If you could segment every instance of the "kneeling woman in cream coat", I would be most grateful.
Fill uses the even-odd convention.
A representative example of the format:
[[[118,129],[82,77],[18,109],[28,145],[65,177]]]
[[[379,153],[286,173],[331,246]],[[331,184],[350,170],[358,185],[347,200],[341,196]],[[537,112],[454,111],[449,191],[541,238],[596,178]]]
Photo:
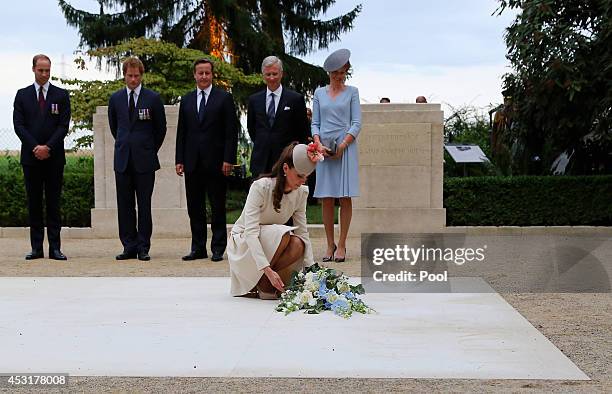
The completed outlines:
[[[231,276],[231,295],[236,296],[257,293],[261,299],[276,299],[289,280],[292,271],[299,271],[305,266],[314,264],[312,248],[307,230],[306,211],[308,188],[304,184],[309,174],[314,170],[316,163],[310,157],[306,145],[294,143],[286,147],[272,169],[272,173],[263,176],[252,183],[241,215],[233,227],[229,236],[227,250]],[[284,225],[292,217],[294,226]]]

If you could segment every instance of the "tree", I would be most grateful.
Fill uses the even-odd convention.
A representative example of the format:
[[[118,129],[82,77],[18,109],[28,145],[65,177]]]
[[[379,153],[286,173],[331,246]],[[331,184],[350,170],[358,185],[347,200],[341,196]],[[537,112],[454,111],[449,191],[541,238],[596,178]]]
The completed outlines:
[[[516,170],[525,173],[547,173],[552,162],[563,152],[575,159],[572,169],[573,173],[595,173],[612,172],[612,50],[612,0],[500,0],[499,15],[507,9],[519,9],[520,13],[506,32],[507,56],[514,70],[504,76],[505,95],[511,97],[513,121],[509,134],[504,138],[512,148]]]
[[[305,55],[316,48],[321,49],[338,40],[341,34],[351,29],[354,21],[361,9],[361,4],[344,15],[325,21],[316,19],[321,13],[325,13],[336,0],[162,0],[158,1],[138,0],[98,0],[100,12],[95,14],[76,9],[64,0],[58,0],[59,5],[69,25],[77,27],[81,38],[81,46],[92,49],[101,46],[115,45],[128,38],[146,36],[174,43],[178,46],[198,49],[228,60],[246,73],[259,73],[262,59],[271,54],[279,56],[285,63],[286,83],[301,92],[308,93],[328,80],[323,69],[306,63],[291,55]],[[119,10],[110,14],[108,10]]]
[[[116,64],[120,64],[120,60],[132,55],[138,56],[145,65],[145,73],[142,81],[147,87],[159,92],[165,104],[176,104],[181,96],[194,88],[193,71],[193,61],[206,55],[199,50],[180,48],[173,44],[150,39],[139,38],[129,40],[121,44],[88,51],[89,56],[99,59],[114,59]],[[71,132],[79,130],[89,131],[93,129],[93,115],[97,106],[106,106],[111,94],[125,85],[122,78],[109,81],[84,81],[76,79],[62,79],[61,82],[70,90],[73,123]],[[231,91],[238,106],[245,102],[247,95],[253,88],[263,83],[259,74],[246,75],[240,70],[230,64],[215,59],[211,57],[214,61],[215,83]],[[93,142],[92,135],[87,135],[77,142],[77,146],[88,146]],[[84,68],[84,62],[81,58],[80,65]]]

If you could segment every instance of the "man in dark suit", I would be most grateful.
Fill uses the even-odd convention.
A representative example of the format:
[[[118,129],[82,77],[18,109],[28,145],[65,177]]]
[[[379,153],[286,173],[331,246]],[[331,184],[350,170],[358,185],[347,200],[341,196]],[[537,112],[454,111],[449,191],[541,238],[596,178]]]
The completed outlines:
[[[176,143],[176,173],[181,177],[184,172],[188,212],[192,235],[191,252],[182,259],[188,261],[207,257],[206,244],[207,237],[205,197],[207,193],[211,208],[211,221],[212,237],[211,241],[212,261],[221,261],[227,244],[226,217],[226,192],[227,186],[226,177],[232,173],[233,166],[236,162],[238,134],[239,125],[233,99],[231,94],[212,85],[214,65],[209,59],[199,59],[194,64],[194,76],[197,86],[196,90],[190,92],[181,98],[178,120]]]
[[[150,261],[149,250],[152,231],[151,202],[155,179],[155,173],[160,167],[157,154],[163,142],[166,132],[166,120],[164,107],[159,94],[142,87],[141,83],[145,65],[137,58],[131,57],[123,62],[123,73],[126,87],[114,93],[109,100],[108,115],[111,132],[115,139],[114,154],[114,167],[116,183],[119,235],[124,248],[122,253],[116,256],[117,261],[136,258],[143,261]],[[138,207],[138,221],[135,210],[136,200]]]
[[[267,88],[250,96],[248,104],[247,127],[249,135],[254,144],[251,158],[250,169],[254,178],[263,173],[271,173],[272,166],[278,159],[282,151],[290,142],[297,141],[307,144],[307,139],[310,134],[306,113],[304,97],[300,94],[281,85],[283,69],[281,60],[275,56],[269,56],[262,61],[262,72]]]
[[[66,256],[61,251],[60,233],[61,227],[60,200],[65,160],[64,139],[68,131],[71,113],[69,96],[68,92],[49,83],[51,60],[45,55],[40,54],[33,57],[34,84],[19,90],[15,96],[13,117],[14,129],[22,143],[20,161],[23,168],[28,207],[30,230],[31,252],[25,256],[26,260],[36,259],[44,257],[43,248],[44,233],[43,214],[43,192],[45,196],[47,231],[49,247],[49,258],[57,260],[67,260]]]

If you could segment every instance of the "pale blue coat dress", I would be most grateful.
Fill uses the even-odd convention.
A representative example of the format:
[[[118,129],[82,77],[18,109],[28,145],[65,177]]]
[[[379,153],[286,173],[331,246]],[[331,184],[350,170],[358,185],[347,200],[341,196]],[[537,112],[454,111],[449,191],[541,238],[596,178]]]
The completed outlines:
[[[313,101],[311,130],[313,136],[318,135],[324,145],[329,146],[331,140],[335,140],[338,146],[349,132],[355,139],[345,150],[341,159],[333,160],[326,158],[323,162],[319,162],[316,167],[316,182],[314,197],[320,198],[327,197],[359,197],[358,160],[358,151],[357,138],[361,128],[361,116],[359,94],[357,87],[347,86],[335,99],[331,99],[328,93],[329,86],[317,88],[314,94]]]

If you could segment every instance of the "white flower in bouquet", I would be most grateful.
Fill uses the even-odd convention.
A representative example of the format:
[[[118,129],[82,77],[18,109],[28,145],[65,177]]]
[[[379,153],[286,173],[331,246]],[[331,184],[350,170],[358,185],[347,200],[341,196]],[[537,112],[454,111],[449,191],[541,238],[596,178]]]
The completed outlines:
[[[303,305],[309,305],[312,303],[310,302],[314,300],[313,294],[309,291],[302,291],[304,292],[300,293],[299,300],[300,304]]]
[[[314,272],[307,272],[304,276],[304,277],[306,283],[310,283],[314,281],[316,277],[316,276]]]
[[[306,289],[312,292],[316,291],[319,289],[320,285],[318,282],[312,282],[306,285],[305,286]]]
[[[350,287],[348,283],[344,282],[339,282],[337,285],[338,293],[345,293],[349,291],[350,291]]]
[[[326,298],[327,302],[332,303],[336,302],[338,299],[338,295],[335,291],[331,291],[326,294]]]

